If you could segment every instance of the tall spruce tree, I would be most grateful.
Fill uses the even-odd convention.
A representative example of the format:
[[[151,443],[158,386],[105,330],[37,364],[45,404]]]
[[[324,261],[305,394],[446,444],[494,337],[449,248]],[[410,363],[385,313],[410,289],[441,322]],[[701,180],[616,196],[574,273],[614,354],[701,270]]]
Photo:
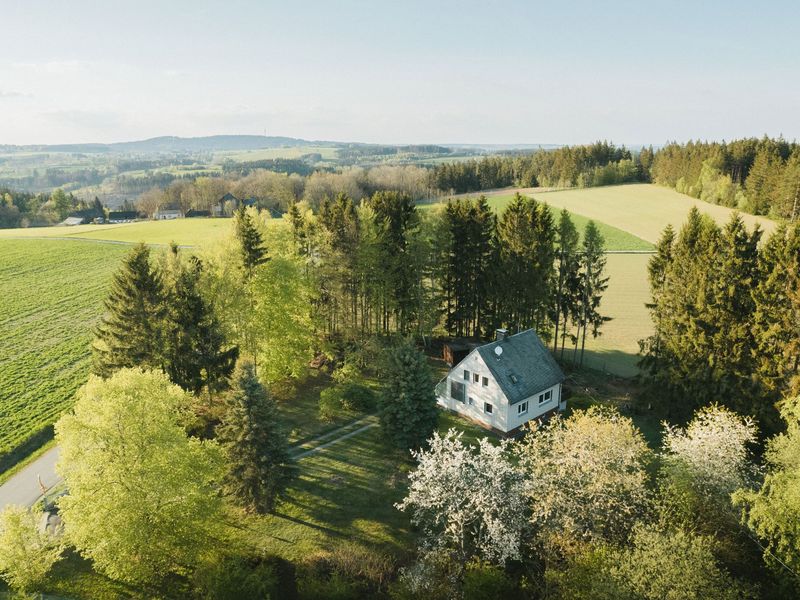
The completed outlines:
[[[381,397],[381,425],[386,438],[396,447],[404,450],[421,448],[435,431],[438,419],[438,412],[430,367],[424,355],[409,341],[404,341],[391,351],[389,358],[387,381]]]
[[[539,204],[532,198],[524,197],[517,193],[498,221],[497,228],[497,241],[501,264],[497,289],[502,291],[500,295],[501,312],[500,321],[505,325],[517,331],[534,327],[545,337],[550,333],[549,321],[550,311],[553,301],[552,294],[554,278],[555,242],[555,230],[551,213],[546,204]]]
[[[217,438],[227,455],[228,472],[225,481],[226,490],[245,508],[263,514],[273,511],[276,500],[283,492],[293,473],[293,463],[289,453],[288,440],[280,424],[275,404],[264,386],[259,382],[252,364],[244,363],[238,367],[233,377],[232,388],[227,399],[226,413],[217,429]]]
[[[162,347],[164,314],[164,291],[161,274],[150,262],[150,250],[144,243],[136,245],[123,260],[121,267],[114,275],[111,290],[105,302],[106,313],[97,329],[93,349],[93,373],[105,378],[122,368],[135,367],[159,369],[163,367],[164,361]]]
[[[187,391],[197,394],[205,389],[210,395],[223,387],[233,370],[238,354],[238,348],[227,345],[219,323],[210,305],[205,301],[198,288],[198,282],[202,272],[202,261],[192,256],[186,263],[179,254],[178,248],[173,244],[167,261],[166,276],[164,343],[163,348],[165,370],[172,381]]]
[[[577,318],[577,309],[580,291],[580,278],[579,235],[567,210],[563,209],[560,213],[556,239],[557,243],[556,253],[557,265],[555,297],[555,319],[554,352],[557,350],[560,330],[561,346],[561,357],[563,358],[568,322]]]
[[[603,294],[608,286],[608,279],[605,275],[606,260],[605,251],[605,240],[594,222],[590,220],[586,225],[582,243],[581,266],[580,325],[581,333],[580,365],[583,366],[587,330],[591,329],[592,337],[599,337],[601,325],[611,319],[600,314],[599,309]]]

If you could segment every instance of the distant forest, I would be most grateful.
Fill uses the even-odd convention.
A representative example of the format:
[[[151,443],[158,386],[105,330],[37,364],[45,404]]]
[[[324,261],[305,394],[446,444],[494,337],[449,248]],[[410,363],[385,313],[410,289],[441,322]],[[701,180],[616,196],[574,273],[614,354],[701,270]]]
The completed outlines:
[[[658,150],[648,147],[635,151],[603,141],[592,144],[445,162],[431,166],[389,164],[369,167],[314,168],[311,155],[297,159],[270,159],[245,163],[225,162],[222,172],[152,173],[134,179],[118,176],[117,187],[129,193],[142,193],[138,209],[149,217],[159,208],[206,210],[228,191],[242,198],[254,198],[260,207],[287,210],[295,202],[303,200],[316,209],[324,198],[332,199],[342,192],[357,202],[379,191],[400,191],[417,201],[506,187],[588,187],[650,181],[706,201],[781,220],[795,220],[800,214],[800,146],[794,142],[764,137],[722,142],[670,143]],[[0,227],[50,225],[93,202],[70,195],[39,193],[0,188]],[[431,154],[444,149],[434,146],[408,146],[394,151],[423,150]],[[376,147],[370,151],[391,155],[392,148]]]

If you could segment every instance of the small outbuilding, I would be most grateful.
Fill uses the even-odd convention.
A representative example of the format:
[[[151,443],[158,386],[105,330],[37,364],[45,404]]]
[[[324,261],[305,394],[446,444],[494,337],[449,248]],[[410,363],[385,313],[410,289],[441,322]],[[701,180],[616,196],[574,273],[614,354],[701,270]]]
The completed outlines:
[[[514,436],[525,423],[533,419],[539,419],[566,408],[566,401],[562,399],[562,386],[565,376],[553,357],[533,329],[511,335],[504,329],[497,329],[495,341],[474,348],[450,370],[447,376],[436,387],[437,400],[440,406],[460,414],[486,427],[504,435]]]

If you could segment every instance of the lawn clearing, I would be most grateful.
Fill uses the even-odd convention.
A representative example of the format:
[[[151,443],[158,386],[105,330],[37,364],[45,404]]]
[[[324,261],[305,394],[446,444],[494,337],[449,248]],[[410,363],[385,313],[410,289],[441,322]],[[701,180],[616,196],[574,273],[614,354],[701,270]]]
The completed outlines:
[[[286,159],[297,159],[309,154],[320,154],[323,160],[335,160],[338,155],[338,148],[327,146],[285,146],[287,147],[269,148],[246,151],[227,151],[215,153],[214,159],[218,162],[226,159],[238,162],[247,162],[263,160]]]
[[[127,246],[55,240],[0,240],[0,365],[0,471],[22,458],[49,438],[47,428],[71,405],[74,392],[86,381],[90,363],[90,346],[94,327],[103,311],[103,304],[112,276],[121,258],[128,250]],[[25,449],[26,442],[36,442],[38,436],[42,439]]]

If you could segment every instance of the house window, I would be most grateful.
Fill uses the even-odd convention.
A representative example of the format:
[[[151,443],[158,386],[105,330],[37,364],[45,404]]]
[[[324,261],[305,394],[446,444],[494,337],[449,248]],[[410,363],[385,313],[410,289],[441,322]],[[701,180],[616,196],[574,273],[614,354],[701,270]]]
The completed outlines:
[[[488,414],[492,414],[493,410],[493,406],[492,405],[488,403],[484,403],[484,412]]]
[[[471,406],[475,405],[474,404],[474,399],[471,397],[469,397],[468,400],[468,404]]]
[[[482,379],[482,385],[483,387],[487,387],[488,385],[488,378],[484,376]]]
[[[469,381],[470,379],[470,373],[468,370],[464,370],[464,380]]]
[[[552,396],[552,390],[549,390],[543,394],[540,394],[538,400],[539,404],[545,403],[546,402],[550,400]]]
[[[463,403],[465,400],[465,384],[455,381],[450,381],[450,388],[451,398]]]
[[[476,373],[473,374],[473,379],[474,383],[478,383],[480,379],[480,375]]]
[[[517,412],[519,416],[528,412],[528,402],[527,401],[520,403],[517,407]]]

